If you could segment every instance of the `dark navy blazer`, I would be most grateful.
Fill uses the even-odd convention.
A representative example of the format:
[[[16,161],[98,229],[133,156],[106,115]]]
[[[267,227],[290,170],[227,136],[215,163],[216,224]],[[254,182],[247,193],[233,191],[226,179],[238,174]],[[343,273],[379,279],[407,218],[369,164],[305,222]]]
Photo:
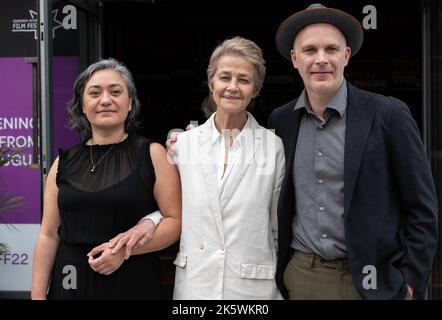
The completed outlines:
[[[437,216],[438,204],[431,169],[420,137],[418,128],[410,113],[406,104],[397,99],[361,90],[348,83],[348,93],[344,164],[344,220],[348,257],[356,287],[362,297],[368,299],[403,299],[407,293],[405,283],[410,284],[416,291],[423,292],[426,287],[437,245],[437,235],[438,231]],[[295,149],[301,119],[304,114],[304,108],[294,111],[296,99],[274,110],[269,119],[269,128],[274,130],[283,140],[286,162],[286,172],[283,182],[278,205],[279,246],[276,280],[282,293],[287,297],[287,292],[283,283],[283,273],[290,259],[292,235],[292,222],[296,207],[292,173]],[[376,287],[363,285],[364,277],[376,275]]]

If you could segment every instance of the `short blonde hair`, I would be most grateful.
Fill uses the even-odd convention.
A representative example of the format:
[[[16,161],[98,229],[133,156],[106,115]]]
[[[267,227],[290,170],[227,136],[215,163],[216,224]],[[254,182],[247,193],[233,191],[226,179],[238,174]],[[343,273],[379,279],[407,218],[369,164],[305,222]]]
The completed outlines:
[[[254,97],[258,96],[262,88],[265,76],[266,69],[262,51],[253,41],[238,36],[226,40],[216,47],[211,56],[207,71],[209,89],[212,85],[213,79],[218,66],[219,60],[224,56],[228,55],[241,57],[243,58],[252,65],[255,71],[254,78]]]

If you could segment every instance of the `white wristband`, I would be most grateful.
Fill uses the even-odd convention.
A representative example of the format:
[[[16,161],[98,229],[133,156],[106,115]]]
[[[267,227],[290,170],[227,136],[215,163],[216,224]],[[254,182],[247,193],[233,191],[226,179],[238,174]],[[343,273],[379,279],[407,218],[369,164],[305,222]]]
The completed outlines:
[[[156,211],[151,213],[142,218],[140,221],[147,219],[150,219],[155,225],[155,227],[160,223],[163,218],[163,217],[160,211],[158,210]]]

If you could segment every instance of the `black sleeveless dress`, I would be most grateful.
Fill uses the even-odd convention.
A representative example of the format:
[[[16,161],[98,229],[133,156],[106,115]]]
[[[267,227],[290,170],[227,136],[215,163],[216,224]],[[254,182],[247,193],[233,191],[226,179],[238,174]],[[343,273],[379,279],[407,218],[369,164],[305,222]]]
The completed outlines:
[[[158,209],[153,193],[155,174],[149,151],[151,141],[136,135],[130,135],[123,141],[116,144],[88,146],[84,144],[80,144],[66,151],[60,150],[58,170],[56,181],[59,190],[58,197],[58,205],[61,222],[58,233],[61,240],[56,255],[51,281],[49,286],[48,299],[163,299],[163,290],[161,282],[160,263],[157,253],[151,253],[132,256],[121,265],[113,274],[106,276],[93,271],[88,263],[87,253],[94,247],[107,241],[135,225],[143,216]],[[91,154],[96,166],[92,173]]]

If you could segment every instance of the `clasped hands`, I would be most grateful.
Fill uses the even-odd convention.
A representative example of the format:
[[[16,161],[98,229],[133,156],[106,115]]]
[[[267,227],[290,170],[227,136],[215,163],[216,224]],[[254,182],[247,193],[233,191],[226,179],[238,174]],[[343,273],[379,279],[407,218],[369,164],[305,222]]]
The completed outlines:
[[[155,231],[155,225],[152,220],[148,219],[142,220],[135,226],[125,232],[119,234],[107,242],[104,243],[95,247],[87,254],[90,267],[96,272],[103,275],[109,275],[116,271],[121,266],[125,260],[129,259],[133,249],[136,248],[142,247],[152,239]]]

